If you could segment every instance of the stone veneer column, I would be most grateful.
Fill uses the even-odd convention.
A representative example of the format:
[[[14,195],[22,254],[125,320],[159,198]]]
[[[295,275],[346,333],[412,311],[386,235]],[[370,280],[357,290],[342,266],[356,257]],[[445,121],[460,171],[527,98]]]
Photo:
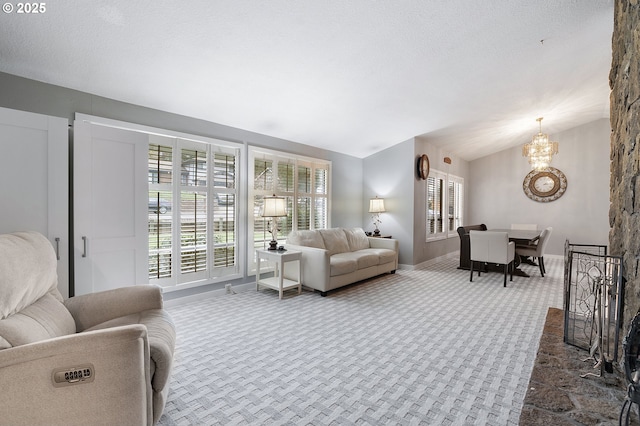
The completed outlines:
[[[612,66],[609,79],[612,91],[610,99],[611,107],[610,120],[612,129],[611,142],[610,212],[609,217],[610,227],[609,242],[611,255],[624,255],[624,274],[626,281],[625,307],[623,319],[625,334],[632,318],[640,308],[640,121],[640,0],[615,0],[614,25],[612,44]]]

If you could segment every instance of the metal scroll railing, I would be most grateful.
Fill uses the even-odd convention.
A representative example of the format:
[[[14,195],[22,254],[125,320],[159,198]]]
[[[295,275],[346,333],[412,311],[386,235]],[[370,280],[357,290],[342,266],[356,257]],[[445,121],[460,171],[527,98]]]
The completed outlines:
[[[622,319],[623,290],[624,292],[622,261],[622,257],[608,255],[606,246],[598,245],[572,244],[567,240],[565,244],[564,311],[564,339],[565,343],[587,350],[595,362],[594,368],[600,368],[600,377],[605,372],[613,373],[613,363],[618,361],[619,341]]]

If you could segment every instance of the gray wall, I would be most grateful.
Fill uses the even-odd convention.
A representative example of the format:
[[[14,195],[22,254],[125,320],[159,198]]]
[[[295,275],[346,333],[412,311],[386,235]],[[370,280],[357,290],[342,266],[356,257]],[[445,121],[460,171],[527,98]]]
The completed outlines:
[[[574,243],[608,244],[609,177],[610,125],[608,119],[601,119],[551,136],[551,140],[559,142],[559,154],[553,157],[551,166],[560,170],[566,175],[568,183],[566,193],[558,200],[547,203],[541,203],[530,200],[522,190],[523,179],[531,171],[527,159],[521,155],[521,147],[517,147],[469,162],[470,185],[468,190],[469,210],[467,224],[485,223],[489,228],[508,228],[513,223],[537,223],[539,228],[554,227],[547,253],[562,256],[565,238]]]
[[[431,168],[465,178],[465,186],[469,184],[468,178],[468,165],[466,161],[458,159],[432,144],[427,137],[415,137],[364,159],[364,177],[363,181],[365,212],[363,219],[366,230],[373,230],[371,215],[367,213],[369,199],[377,195],[385,199],[385,208],[387,212],[381,215],[382,224],[379,226],[383,235],[390,235],[399,240],[400,248],[399,263],[406,267],[412,267],[434,258],[459,250],[459,236],[454,232],[450,238],[426,242],[426,181],[417,178],[417,157],[425,153],[430,157]],[[452,157],[452,164],[444,164],[444,156]]]
[[[362,216],[362,223],[365,231],[373,231],[372,215],[368,211],[370,199],[376,196],[384,199],[386,212],[380,215],[381,224],[379,226],[382,235],[390,235],[399,241],[399,263],[405,265],[413,265],[413,239],[414,235],[412,227],[414,214],[413,195],[413,186],[415,179],[415,175],[413,162],[414,142],[410,139],[368,157],[364,158],[364,172],[363,184],[364,198],[362,204],[364,212]]]
[[[459,250],[459,236],[455,231],[446,239],[426,242],[426,180],[417,180],[414,189],[415,212],[414,231],[414,249],[413,264],[416,265],[431,259]],[[431,169],[457,176],[464,179],[464,205],[463,220],[464,224],[468,223],[467,219],[469,210],[468,195],[473,189],[473,182],[469,179],[468,170],[468,162],[452,155],[445,150],[434,145],[438,141],[427,136],[421,136],[415,138],[415,149],[414,162],[418,156],[425,154],[429,155]],[[451,165],[444,162],[445,156],[451,158]]]

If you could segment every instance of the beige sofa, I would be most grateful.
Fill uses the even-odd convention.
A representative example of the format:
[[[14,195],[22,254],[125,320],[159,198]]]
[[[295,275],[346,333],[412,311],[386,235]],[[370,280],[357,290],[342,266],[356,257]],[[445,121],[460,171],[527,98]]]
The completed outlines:
[[[367,237],[364,231],[360,228],[332,228],[313,231],[294,231],[289,234],[286,241],[286,248],[290,250],[298,250],[302,252],[302,280],[303,286],[320,291],[322,296],[326,296],[328,291],[353,283],[385,273],[394,273],[398,266],[398,241],[393,239]],[[297,279],[297,262],[290,262],[285,266],[284,277],[291,279]]]
[[[158,287],[148,285],[123,288],[80,296],[64,300],[57,288],[56,257],[50,242],[43,235],[33,232],[0,235],[0,381],[4,388],[0,394],[1,424],[22,425],[151,425],[158,421],[162,413],[168,392],[175,340],[175,328],[169,316],[163,309],[162,295]]]

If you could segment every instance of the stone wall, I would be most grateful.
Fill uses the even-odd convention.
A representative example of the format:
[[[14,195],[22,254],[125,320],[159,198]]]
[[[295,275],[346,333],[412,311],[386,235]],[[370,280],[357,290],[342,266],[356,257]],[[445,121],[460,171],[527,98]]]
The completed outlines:
[[[640,0],[615,0],[614,27],[612,42],[612,66],[610,74],[611,100],[611,167],[610,194],[611,200],[609,219],[611,229],[609,237],[610,254],[624,256],[624,274],[626,279],[625,308],[623,320],[625,334],[632,318],[640,308],[640,113]]]

